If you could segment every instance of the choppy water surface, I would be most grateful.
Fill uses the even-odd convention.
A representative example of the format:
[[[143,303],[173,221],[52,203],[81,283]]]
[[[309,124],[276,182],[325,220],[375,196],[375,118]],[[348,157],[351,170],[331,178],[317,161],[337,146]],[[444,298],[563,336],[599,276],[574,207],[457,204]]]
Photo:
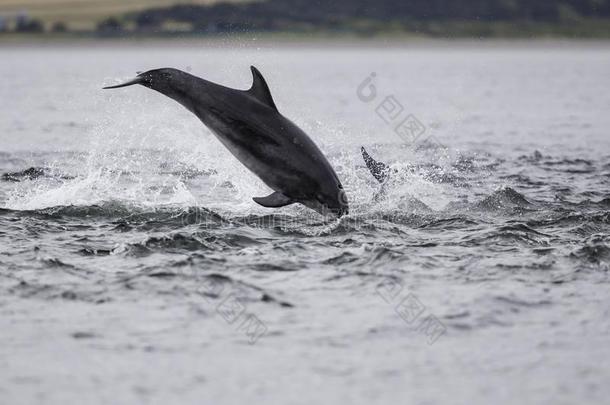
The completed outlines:
[[[176,401],[184,403],[390,403],[545,403],[604,402],[608,397],[610,318],[608,269],[610,260],[610,92],[610,50],[605,44],[548,44],[530,45],[436,45],[399,48],[234,47],[222,51],[222,45],[20,48],[1,47],[0,192],[0,396],[11,403],[84,401],[122,403]],[[196,118],[169,99],[141,87],[102,92],[101,87],[150,68],[173,66],[236,88],[250,87],[249,64],[256,64],[267,78],[279,109],[305,129],[327,154],[349,194],[350,215],[335,222],[297,205],[273,211],[257,206],[250,198],[270,191],[234,159]],[[377,105],[390,95],[425,126],[426,133],[407,145],[378,114]],[[381,188],[362,163],[360,145],[392,168],[389,181]],[[366,103],[357,96],[357,88],[374,71],[377,99]]]

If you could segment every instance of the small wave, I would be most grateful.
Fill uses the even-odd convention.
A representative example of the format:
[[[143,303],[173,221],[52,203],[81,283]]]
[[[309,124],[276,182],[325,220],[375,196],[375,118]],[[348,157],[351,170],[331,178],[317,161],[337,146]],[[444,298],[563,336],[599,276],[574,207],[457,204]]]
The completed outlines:
[[[455,230],[467,228],[478,225],[480,222],[464,217],[451,217],[449,218],[434,219],[421,225],[420,228],[430,229],[451,230]]]
[[[251,268],[255,271],[264,272],[291,272],[300,270],[303,266],[296,266],[295,264],[288,262],[283,262],[279,261],[276,263],[261,263],[253,264]]]
[[[88,247],[86,247],[79,250],[78,249],[78,253],[84,256],[107,256],[111,254],[112,254],[112,249],[96,248]]]
[[[202,229],[212,228],[216,228],[224,224],[228,224],[231,222],[213,211],[204,207],[190,207],[186,209],[179,207],[173,207],[158,208],[152,210],[144,210],[140,212],[135,212],[114,222],[118,228],[124,230],[136,228],[140,231],[169,230],[192,225]]]
[[[460,172],[472,172],[476,171],[477,167],[477,163],[474,157],[470,157],[462,155],[459,155],[455,162],[451,165]]]
[[[537,181],[523,174],[510,174],[504,175],[499,176],[500,179],[512,181],[515,184],[519,184],[521,188],[530,187],[542,187],[546,185],[546,183],[542,181]]]
[[[524,224],[510,224],[489,230],[477,232],[464,238],[461,242],[457,242],[458,245],[473,246],[488,246],[492,245],[505,246],[513,246],[516,244],[528,246],[549,246],[550,236],[537,231]]]
[[[35,180],[43,178],[58,180],[72,180],[76,177],[57,171],[56,169],[45,167],[33,166],[20,171],[3,173],[0,177],[0,180],[7,182],[22,182],[28,180]]]
[[[4,181],[17,182],[25,180],[32,180],[45,175],[47,169],[40,167],[31,167],[22,171],[5,173],[0,177]]]
[[[340,219],[322,217],[313,213],[304,211],[297,215],[274,214],[264,215],[251,214],[244,216],[236,216],[228,218],[232,223],[246,226],[257,229],[265,229],[284,236],[302,236],[309,237],[343,233],[345,230],[345,224],[349,224],[353,216],[345,216]]]
[[[45,266],[47,266],[53,268],[75,269],[75,266],[72,265],[61,260],[57,258],[49,258],[45,259],[41,259],[41,262],[45,264]]]
[[[21,216],[41,216],[51,218],[82,218],[99,219],[103,218],[105,219],[126,216],[133,212],[134,208],[113,202],[109,202],[98,205],[72,206],[60,206],[31,210],[12,210],[12,212],[17,213]]]
[[[570,254],[571,257],[578,259],[586,263],[598,265],[604,265],[607,269],[610,264],[610,247],[608,243],[610,240],[610,236],[603,234],[592,235],[585,243],[584,246],[580,247]]]
[[[573,165],[577,165],[592,166],[593,162],[590,160],[578,158],[576,159],[562,158],[564,159],[551,159],[543,163],[547,166],[554,166]]]
[[[545,158],[545,157],[540,151],[536,150],[530,155],[523,155],[518,158],[520,160],[531,163],[535,163],[539,162]]]
[[[20,217],[40,217],[51,219],[71,218],[93,220],[114,220],[115,225],[135,226],[143,230],[148,230],[163,226],[170,227],[178,227],[192,225],[211,226],[229,222],[215,212],[204,207],[185,207],[168,205],[154,208],[140,206],[135,204],[118,201],[109,201],[100,204],[59,206],[32,210],[20,210],[0,208],[0,215],[12,215]]]
[[[534,308],[546,306],[551,305],[552,301],[546,299],[538,300],[527,300],[514,297],[510,296],[499,296],[495,297],[496,301],[512,306],[522,307],[529,308]]]
[[[111,300],[107,295],[106,287],[82,287],[70,289],[70,286],[64,286],[45,284],[32,283],[25,281],[20,281],[18,284],[8,289],[8,292],[23,298],[32,298],[46,300],[55,300],[80,301],[98,304],[104,303]]]
[[[475,205],[479,209],[491,211],[508,209],[513,208],[530,208],[534,206],[521,194],[509,187],[505,187],[496,191],[491,195],[486,198]]]
[[[608,197],[597,201],[593,201],[589,199],[578,202],[576,205],[582,207],[595,207],[606,208],[610,208],[610,197]]]
[[[610,223],[610,212],[596,212],[588,213],[568,211],[564,209],[558,213],[548,214],[549,218],[535,219],[528,220],[526,223],[529,227],[538,228],[553,228],[557,230],[564,230],[584,236],[601,231]]]
[[[112,253],[121,253],[133,256],[140,257],[146,256],[158,251],[169,253],[176,253],[193,251],[214,250],[211,244],[215,241],[215,237],[209,234],[201,232],[194,234],[189,234],[177,233],[169,235],[149,237],[142,242],[122,245],[115,249]]]
[[[219,235],[199,229],[201,230],[192,233],[176,232],[165,235],[150,236],[141,242],[131,243],[124,244],[113,250],[113,253],[120,253],[140,257],[149,255],[156,252],[169,253],[184,253],[202,251],[223,251],[229,249],[239,249],[262,244],[263,242],[254,235],[248,236],[242,229],[235,232],[229,232],[225,230]]]
[[[333,265],[338,265],[349,264],[355,262],[359,260],[359,256],[349,252],[344,252],[336,256],[332,257],[323,261],[322,263],[324,264]]]

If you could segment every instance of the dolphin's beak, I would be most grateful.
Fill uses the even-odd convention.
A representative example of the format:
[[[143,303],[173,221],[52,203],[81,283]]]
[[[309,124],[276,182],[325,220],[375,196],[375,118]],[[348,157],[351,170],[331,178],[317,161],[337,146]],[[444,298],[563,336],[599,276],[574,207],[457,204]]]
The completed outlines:
[[[103,89],[112,89],[130,86],[132,85],[139,84],[143,83],[145,80],[141,77],[137,77],[135,78],[122,84],[111,86],[103,87]]]

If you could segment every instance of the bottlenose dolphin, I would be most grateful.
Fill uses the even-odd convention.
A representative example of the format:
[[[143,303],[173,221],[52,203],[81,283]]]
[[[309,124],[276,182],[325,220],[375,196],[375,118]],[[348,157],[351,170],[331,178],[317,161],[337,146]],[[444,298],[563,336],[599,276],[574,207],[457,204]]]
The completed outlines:
[[[343,187],[331,165],[315,143],[298,127],[278,111],[265,80],[259,71],[252,65],[253,84],[249,90],[238,90],[219,85],[176,69],[168,68],[157,69],[138,74],[134,79],[119,85],[103,87],[107,89],[124,87],[139,84],[159,92],[177,101],[198,117],[216,136],[233,155],[275,192],[268,196],[252,198],[255,202],[265,207],[281,207],[298,202],[324,215],[332,214],[338,217],[348,213],[348,202]]]

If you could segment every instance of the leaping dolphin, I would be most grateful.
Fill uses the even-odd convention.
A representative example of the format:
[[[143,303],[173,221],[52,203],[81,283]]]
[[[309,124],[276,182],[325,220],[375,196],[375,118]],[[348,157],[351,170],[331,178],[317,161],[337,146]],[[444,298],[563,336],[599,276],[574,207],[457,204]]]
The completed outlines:
[[[125,83],[103,88],[110,89],[139,84],[159,92],[177,101],[198,117],[216,136],[233,155],[275,192],[268,196],[252,198],[255,202],[265,207],[281,207],[298,202],[324,215],[334,215],[338,217],[348,213],[348,201],[342,185],[331,165],[315,143],[298,127],[278,111],[265,80],[259,71],[252,65],[253,83],[249,90],[240,90],[224,87],[176,69],[168,68],[157,69],[138,74],[136,78]]]

